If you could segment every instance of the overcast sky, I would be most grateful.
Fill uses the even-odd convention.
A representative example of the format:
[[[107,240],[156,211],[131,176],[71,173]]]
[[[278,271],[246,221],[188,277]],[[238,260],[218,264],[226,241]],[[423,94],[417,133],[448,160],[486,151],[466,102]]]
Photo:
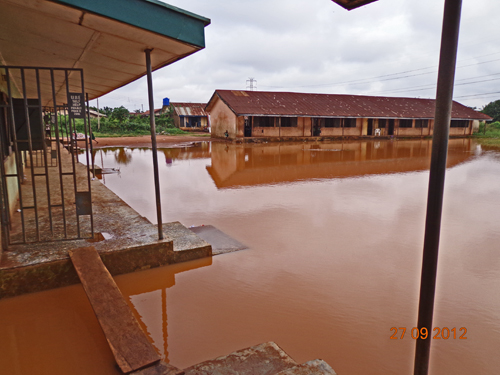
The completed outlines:
[[[205,28],[206,48],[178,62],[154,72],[153,81],[156,108],[161,107],[163,98],[167,97],[174,102],[207,102],[216,89],[245,90],[249,85],[248,78],[255,78],[258,91],[276,91],[434,98],[437,70],[444,0],[380,0],[349,12],[329,0],[170,0],[167,3],[211,19],[211,24]],[[500,99],[500,28],[496,22],[500,11],[500,0],[463,0],[462,17],[454,95],[454,99],[466,105],[481,108],[489,102]],[[131,111],[148,107],[146,84],[144,77],[99,99],[99,106],[115,107],[123,105]]]

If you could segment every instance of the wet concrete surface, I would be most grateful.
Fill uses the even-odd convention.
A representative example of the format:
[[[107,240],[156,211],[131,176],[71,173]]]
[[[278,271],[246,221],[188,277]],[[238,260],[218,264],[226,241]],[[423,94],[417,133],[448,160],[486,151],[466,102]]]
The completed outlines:
[[[211,224],[251,249],[212,257],[116,276],[116,282],[163,361],[182,369],[261,342],[276,341],[298,364],[322,357],[340,374],[400,375],[412,372],[415,342],[410,333],[416,322],[428,174],[424,166],[430,155],[429,141],[414,141],[288,144],[200,146],[188,149],[160,150],[160,167],[164,221],[178,220],[187,227]],[[466,339],[433,339],[431,350],[431,372],[437,374],[493,374],[500,366],[498,356],[500,321],[499,312],[500,269],[498,253],[500,210],[500,151],[479,149],[471,140],[452,140],[446,180],[435,317],[435,328],[467,328]],[[79,284],[67,287],[0,300],[0,348],[0,368],[12,374],[117,374],[114,361]],[[129,188],[139,181],[152,181],[149,150],[131,149],[101,150],[105,167],[120,167],[120,174],[103,176],[104,183],[146,218],[155,219],[155,207],[151,185],[142,184],[139,190]],[[406,336],[392,339],[391,327],[406,327]],[[214,179],[207,169],[215,169],[219,179]],[[377,172],[371,174],[368,165],[376,166]]]
[[[233,374],[246,375],[260,374],[261,375],[274,375],[284,370],[290,369],[298,365],[289,355],[274,342],[269,342],[239,350],[212,360],[206,361],[185,369],[185,375]]]
[[[203,225],[205,226],[200,226],[188,228],[192,231],[199,237],[212,245],[212,254],[215,255],[219,254],[223,254],[236,251],[249,249],[246,245],[242,244],[235,239],[229,236],[211,225]]]
[[[167,223],[163,226],[164,240],[158,240],[158,228],[146,218],[140,215],[119,197],[96,179],[91,182],[95,237],[90,237],[90,219],[80,218],[82,237],[89,237],[85,239],[64,240],[11,245],[3,252],[0,263],[0,298],[44,290],[77,283],[78,279],[69,259],[68,250],[93,245],[100,254],[108,270],[114,275],[146,269],[172,263],[211,256],[211,246],[178,222]],[[67,227],[75,229],[74,198],[72,180],[64,179],[66,204],[68,211],[72,209],[74,213],[66,215]],[[45,231],[49,231],[47,200],[44,194],[37,194],[38,202],[39,226],[43,240]],[[60,194],[60,182],[57,168],[50,168],[50,188],[52,203]],[[84,165],[76,163],[76,172],[79,189],[85,188],[87,171]],[[23,185],[24,206],[33,205],[32,189],[28,186],[31,182],[29,178]],[[25,214],[27,240],[34,240],[34,225],[30,223],[30,219],[34,220],[34,215]],[[12,235],[13,242],[22,238],[20,214],[16,213],[14,217],[16,231]],[[62,149],[63,171],[71,167],[71,156],[67,150]],[[45,194],[45,179],[36,178],[37,191]],[[54,228],[63,220],[53,215]],[[30,176],[28,167],[25,174]]]

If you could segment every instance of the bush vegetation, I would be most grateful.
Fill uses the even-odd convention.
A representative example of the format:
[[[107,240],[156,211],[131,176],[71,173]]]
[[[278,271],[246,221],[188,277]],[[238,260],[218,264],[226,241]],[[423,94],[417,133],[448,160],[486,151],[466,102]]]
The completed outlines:
[[[475,136],[481,138],[500,138],[500,123],[499,121],[495,121],[495,122],[487,124],[483,122],[481,123],[480,124],[479,129],[477,133],[475,133]]]
[[[475,137],[481,145],[488,146],[492,146],[496,148],[500,147],[500,121],[496,121],[488,124],[482,123],[480,124],[478,132],[474,134]]]
[[[150,117],[139,114],[131,114],[124,106],[115,108],[104,107],[100,112],[106,115],[106,117],[101,117],[98,125],[98,118],[93,118],[90,120],[93,133],[97,137],[135,136],[150,134]],[[171,112],[155,117],[156,131],[157,134],[175,135],[180,134],[187,134],[187,133],[175,127]],[[75,119],[75,131],[78,133],[84,133],[84,123],[83,119]],[[59,123],[63,133],[65,133],[66,123],[62,116]]]

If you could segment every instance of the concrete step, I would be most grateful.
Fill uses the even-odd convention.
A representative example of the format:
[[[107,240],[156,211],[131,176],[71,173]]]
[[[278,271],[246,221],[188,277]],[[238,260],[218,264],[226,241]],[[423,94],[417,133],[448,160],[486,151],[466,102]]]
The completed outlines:
[[[173,254],[171,263],[175,263],[212,256],[212,248],[210,244],[205,241],[192,231],[177,221],[176,222],[164,223],[162,227],[164,234],[173,240]]]
[[[275,375],[336,375],[335,371],[325,361],[318,359],[309,361],[289,369],[284,370]]]
[[[272,375],[294,367],[298,364],[276,344],[273,342],[269,342],[236,351],[231,354],[197,364],[184,370],[185,375]]]

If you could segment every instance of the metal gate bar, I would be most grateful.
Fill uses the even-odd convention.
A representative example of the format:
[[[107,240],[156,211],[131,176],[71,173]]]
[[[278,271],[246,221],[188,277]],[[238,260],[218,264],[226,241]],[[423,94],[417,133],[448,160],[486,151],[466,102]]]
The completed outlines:
[[[47,145],[45,141],[43,143],[43,155],[44,167],[46,179],[45,178],[46,183],[47,195],[48,210],[49,220],[49,225],[51,236],[53,236],[53,221],[51,205],[50,192],[50,186],[48,176],[49,174],[47,152],[48,154]],[[37,92],[37,96],[39,100],[40,104],[40,117],[43,121],[44,118],[42,108],[42,98],[40,84],[40,73],[38,69],[36,69]],[[46,126],[44,130],[45,131],[44,135],[46,136]],[[45,122],[43,125],[45,126]]]
[[[28,147],[31,167],[30,169],[32,177],[33,204],[33,208],[35,213],[35,217],[36,237],[37,241],[40,241],[39,222],[37,201],[36,192],[36,188],[34,172],[33,153],[33,149],[30,119],[28,105],[25,77],[25,72],[22,68],[21,73],[22,88],[23,98],[23,103],[26,122],[26,127],[28,135]],[[28,208],[29,207],[22,207],[21,205],[21,210]],[[23,159],[26,160],[26,155]]]
[[[93,237],[94,229],[91,200],[90,170],[86,169],[87,187],[80,191],[82,171],[78,172],[81,178],[77,178],[77,141],[75,137],[78,117],[83,120],[87,166],[89,162],[88,147],[90,122],[85,115],[84,84],[83,70],[79,69],[11,66],[0,66],[6,72],[8,97],[7,103],[0,106],[8,110],[8,118],[5,127],[7,134],[6,142],[12,147],[15,158],[15,172],[7,171],[3,162],[0,171],[2,178],[2,225],[8,244],[67,240]],[[13,191],[8,189],[6,182],[8,178],[15,178],[17,183],[17,193],[19,197],[20,215],[11,216],[9,208],[9,195]],[[70,163],[63,163],[62,146],[65,143],[70,153]],[[30,168],[31,188],[23,187],[25,181],[24,168]],[[9,233],[14,220],[20,220],[21,233]],[[41,88],[42,84],[52,89],[43,98]],[[1,141],[0,150],[2,155],[7,156],[5,145]],[[81,216],[89,216],[89,221],[82,227]],[[75,104],[70,97],[78,97],[84,99]],[[68,111],[68,107],[73,102],[76,112]],[[71,209],[75,210],[75,223],[72,218]],[[74,207],[67,200],[75,198]],[[45,178],[43,184],[37,184],[40,178]],[[60,98],[62,93],[64,99],[64,88],[67,102]],[[64,176],[72,177],[71,184]],[[49,181],[58,181],[55,186]],[[47,211],[40,211],[46,205]],[[68,188],[71,194],[67,194]]]
[[[21,184],[24,178],[21,166],[20,153],[19,153],[15,123],[14,108],[10,76],[10,71],[8,67],[5,68],[7,80],[8,94],[8,98],[10,106],[10,121],[12,133],[13,143],[14,152],[16,157],[16,173],[19,198],[19,203],[21,207],[21,212],[22,238],[23,242],[26,242],[26,236],[24,212],[22,208],[23,206],[23,202]],[[7,200],[6,205],[9,201]]]

